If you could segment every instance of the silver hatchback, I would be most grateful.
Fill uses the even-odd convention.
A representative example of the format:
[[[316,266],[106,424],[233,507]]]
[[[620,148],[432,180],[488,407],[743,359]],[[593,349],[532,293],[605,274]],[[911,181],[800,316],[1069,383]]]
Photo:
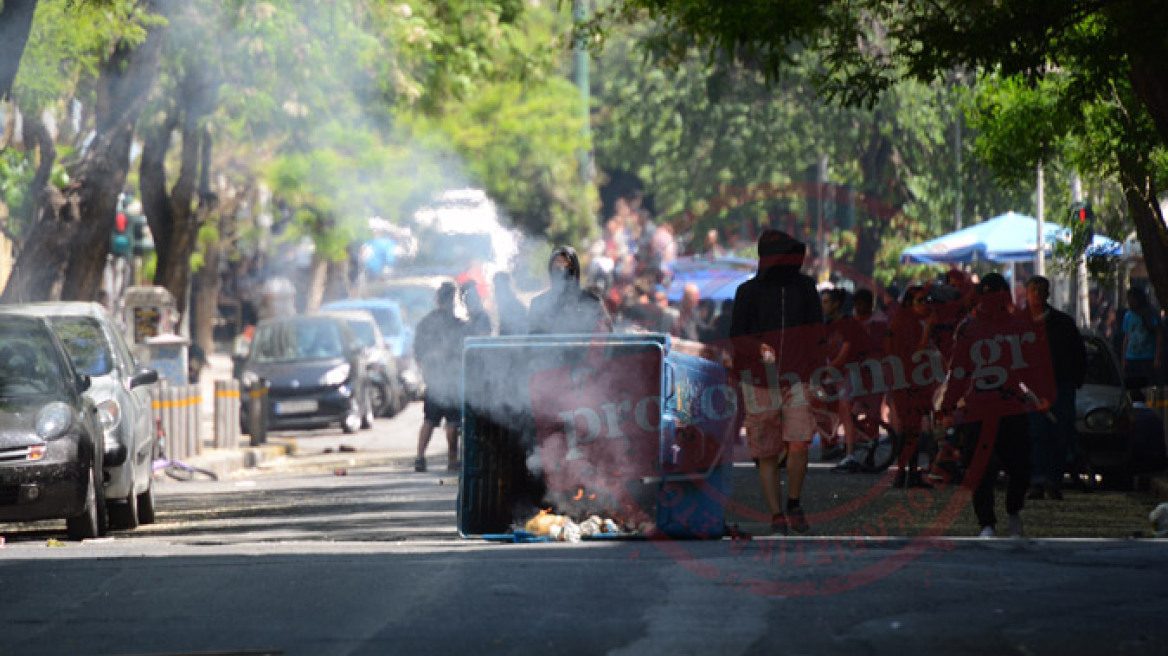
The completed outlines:
[[[110,313],[99,304],[88,302],[45,302],[4,307],[2,311],[46,318],[65,346],[78,373],[88,375],[93,383],[85,393],[96,404],[106,438],[105,491],[111,528],[129,529],[155,522],[152,465],[157,439],[152,412],[152,384],[158,381],[157,371],[139,366]]]

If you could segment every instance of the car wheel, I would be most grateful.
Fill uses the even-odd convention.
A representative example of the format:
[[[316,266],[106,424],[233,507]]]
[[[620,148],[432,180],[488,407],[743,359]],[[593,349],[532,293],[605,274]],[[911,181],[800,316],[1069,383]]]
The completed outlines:
[[[156,519],[153,490],[152,482],[149,483],[148,489],[137,497],[138,516],[140,524],[147,525],[155,523]]]
[[[138,497],[132,491],[123,502],[115,504],[109,505],[109,518],[111,527],[116,529],[131,530],[137,528],[140,523],[140,511],[138,503]]]
[[[375,414],[382,416],[392,416],[393,413],[392,402],[387,386],[375,383],[371,386],[370,401]]]
[[[82,512],[74,517],[67,518],[67,534],[70,539],[77,540],[100,537],[101,533],[101,524],[99,515],[104,513],[104,508],[99,508],[98,500],[99,496],[98,489],[95,483],[94,469],[90,468],[88,475],[85,506]]]
[[[361,429],[370,429],[374,426],[375,417],[374,406],[372,402],[372,395],[367,387],[364,395],[364,411],[361,420]]]

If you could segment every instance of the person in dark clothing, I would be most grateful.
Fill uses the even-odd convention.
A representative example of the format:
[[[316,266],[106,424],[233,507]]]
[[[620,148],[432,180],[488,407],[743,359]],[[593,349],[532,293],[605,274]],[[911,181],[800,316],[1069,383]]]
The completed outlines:
[[[824,365],[824,329],[821,302],[813,280],[800,272],[806,253],[806,246],[786,233],[768,229],[760,237],[758,274],[738,287],[735,297],[730,331],[733,365],[742,377],[742,406],[746,413],[745,424],[751,457],[756,461],[764,497],[772,514],[772,529],[782,534],[789,528],[801,533],[809,529],[800,501],[808,463],[808,450],[815,424],[809,402],[808,382],[813,372]],[[785,512],[780,503],[779,466],[785,457],[789,490]]]
[[[1030,478],[1030,449],[1029,412],[1048,412],[1054,395],[1053,373],[1044,339],[1037,339],[1035,322],[1013,309],[1009,285],[1000,274],[990,273],[980,283],[976,310],[957,328],[949,379],[939,413],[942,425],[951,427],[960,422],[967,438],[964,453],[967,473],[962,482],[973,488],[973,505],[983,538],[995,537],[994,487],[1000,471],[1004,470],[1007,477],[1006,509],[1011,537],[1022,537],[1022,512]]]
[[[612,332],[612,322],[599,298],[580,287],[580,263],[576,250],[567,246],[560,246],[553,251],[548,264],[548,270],[551,281],[551,287],[532,301],[529,317],[529,330],[531,334],[558,334]]]
[[[471,279],[461,285],[460,289],[462,293],[468,316],[466,336],[488,336],[492,334],[493,330],[491,319],[485,308],[482,298],[479,293],[476,283]]]
[[[1030,416],[1032,448],[1031,453],[1032,464],[1030,499],[1042,499],[1045,495],[1055,500],[1062,500],[1061,487],[1066,465],[1068,448],[1073,444],[1074,436],[1076,390],[1082,386],[1086,377],[1087,356],[1081,335],[1073,319],[1067,314],[1049,306],[1050,281],[1042,276],[1036,276],[1027,281],[1026,290],[1029,317],[1036,325],[1036,336],[1045,336],[1053,368],[1056,390],[1050,413],[1032,412]]]
[[[426,385],[423,408],[424,418],[419,434],[415,470],[421,472],[427,469],[425,455],[433,430],[444,422],[448,448],[448,471],[458,470],[458,444],[461,419],[459,379],[462,345],[468,329],[467,324],[456,316],[454,312],[458,290],[453,282],[443,282],[436,294],[436,308],[424,317],[417,326],[414,349]]]
[[[527,319],[528,309],[519,298],[514,290],[510,274],[503,272],[498,272],[493,278],[496,307],[499,319],[498,324],[498,335],[523,335],[528,333]]]

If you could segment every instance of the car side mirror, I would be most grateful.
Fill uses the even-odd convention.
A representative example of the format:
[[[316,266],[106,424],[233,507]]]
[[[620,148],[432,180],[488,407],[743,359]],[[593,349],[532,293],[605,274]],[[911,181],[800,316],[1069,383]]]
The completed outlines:
[[[76,385],[79,393],[83,393],[89,390],[92,385],[91,377],[87,374],[79,373],[81,374],[77,374]]]
[[[155,369],[141,368],[130,379],[130,390],[143,385],[156,383],[158,380],[158,373]]]

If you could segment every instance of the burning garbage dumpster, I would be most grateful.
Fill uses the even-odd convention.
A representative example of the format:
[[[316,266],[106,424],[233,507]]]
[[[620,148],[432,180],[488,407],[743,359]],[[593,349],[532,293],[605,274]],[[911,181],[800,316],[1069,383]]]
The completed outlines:
[[[471,338],[466,341],[463,357],[463,431],[462,475],[458,505],[458,528],[463,537],[505,534],[524,528],[543,510],[583,523],[594,517],[607,528],[597,533],[685,538],[721,538],[724,528],[725,503],[731,492],[733,437],[738,424],[736,396],[721,364],[685,353],[671,337],[654,333]]]

